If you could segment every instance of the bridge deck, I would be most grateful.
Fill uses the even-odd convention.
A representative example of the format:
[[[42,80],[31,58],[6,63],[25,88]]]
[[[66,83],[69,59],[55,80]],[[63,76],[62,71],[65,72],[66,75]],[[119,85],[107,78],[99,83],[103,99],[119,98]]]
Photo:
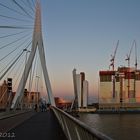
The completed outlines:
[[[53,112],[49,111],[47,112],[40,112],[33,116],[29,119],[24,122],[18,126],[9,131],[9,133],[13,133],[15,134],[15,138],[13,139],[20,140],[29,140],[27,139],[36,140],[56,140],[60,139],[63,140],[67,140],[67,139],[64,134]]]

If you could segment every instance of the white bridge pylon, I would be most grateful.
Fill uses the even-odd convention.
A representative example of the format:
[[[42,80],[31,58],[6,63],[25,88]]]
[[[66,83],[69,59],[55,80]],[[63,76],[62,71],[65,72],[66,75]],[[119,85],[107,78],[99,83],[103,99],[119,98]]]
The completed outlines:
[[[37,0],[36,5],[36,11],[35,18],[34,29],[32,43],[32,47],[30,55],[25,68],[21,79],[18,87],[17,90],[16,94],[12,102],[11,108],[13,109],[16,108],[17,104],[20,103],[24,94],[24,90],[29,73],[32,66],[32,65],[35,55],[37,48],[38,46],[39,53],[41,64],[43,71],[44,78],[47,91],[49,100],[52,106],[55,106],[54,98],[52,92],[51,85],[50,83],[48,74],[46,65],[44,49],[43,42],[42,34],[41,23],[41,10],[39,1]]]

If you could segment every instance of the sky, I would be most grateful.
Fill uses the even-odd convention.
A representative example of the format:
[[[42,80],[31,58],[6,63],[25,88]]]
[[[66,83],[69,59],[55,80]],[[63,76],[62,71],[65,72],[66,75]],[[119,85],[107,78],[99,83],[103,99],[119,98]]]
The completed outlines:
[[[89,94],[92,98],[96,98],[98,93],[98,88],[99,70],[108,70],[110,62],[110,55],[113,54],[118,40],[119,40],[119,46],[116,54],[115,65],[116,70],[118,66],[127,66],[127,62],[125,60],[126,56],[129,52],[132,45],[133,40],[135,39],[137,43],[138,63],[138,69],[140,60],[139,56],[140,36],[140,9],[139,11],[140,4],[140,0],[74,0],[42,0],[43,18],[43,30],[45,45],[46,55],[46,59],[52,85],[55,94],[58,95],[70,96],[73,95],[72,70],[76,68],[78,74],[82,71],[85,72],[86,78],[89,82]],[[131,56],[131,66],[134,67],[134,49]]]
[[[41,0],[42,14],[42,29],[44,45],[46,56],[46,62],[54,96],[61,97],[68,99],[72,99],[74,96],[73,82],[72,75],[72,71],[75,67],[77,69],[77,73],[85,72],[86,79],[89,83],[89,92],[90,100],[96,100],[98,95],[99,75],[99,70],[107,70],[109,69],[111,54],[113,54],[118,40],[119,40],[119,46],[116,54],[115,65],[116,70],[118,66],[127,66],[127,62],[125,60],[126,56],[129,52],[132,45],[133,40],[135,39],[137,43],[138,65],[139,69],[140,57],[139,59],[140,51],[140,8],[140,0]],[[134,67],[134,49],[131,56],[131,66]]]

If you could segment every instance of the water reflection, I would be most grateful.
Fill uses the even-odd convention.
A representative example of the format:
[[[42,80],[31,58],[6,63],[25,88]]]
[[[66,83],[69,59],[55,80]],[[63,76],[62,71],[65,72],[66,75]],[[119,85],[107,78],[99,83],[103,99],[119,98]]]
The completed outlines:
[[[140,138],[140,114],[80,114],[80,118],[79,119],[89,125],[90,127],[95,128],[100,131],[107,135],[116,140],[139,140]]]

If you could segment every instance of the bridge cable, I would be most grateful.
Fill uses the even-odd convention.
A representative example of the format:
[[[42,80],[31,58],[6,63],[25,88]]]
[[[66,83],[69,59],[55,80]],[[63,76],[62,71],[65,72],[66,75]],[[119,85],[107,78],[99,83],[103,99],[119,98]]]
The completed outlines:
[[[21,34],[25,32],[26,32],[28,31],[24,31],[20,32],[7,35],[1,36],[0,37],[1,38],[5,38],[16,35]]]
[[[2,46],[1,48],[0,46],[0,50],[6,47],[19,41],[28,36],[26,35],[24,36],[23,36],[19,38],[16,40],[14,40],[14,41]],[[29,34],[28,33],[28,35],[29,35]]]
[[[21,19],[16,18],[3,15],[0,14],[0,18],[1,17],[9,19],[12,19],[17,21],[21,21],[24,22],[22,21],[29,22],[29,20]]]
[[[31,90],[31,84],[32,86],[31,80],[32,76],[31,78],[32,74],[32,66],[29,73],[29,85],[28,87],[29,91],[30,94]]]
[[[14,29],[34,29],[30,27],[31,28],[27,27],[17,26],[7,26],[3,25],[1,26],[0,27],[1,28]],[[24,25],[23,24],[23,26],[24,26]]]
[[[19,45],[13,50],[0,59],[0,61],[4,60],[6,58],[11,54],[14,52],[24,44],[22,43],[25,43],[28,39],[28,37],[25,41],[24,39],[24,42],[23,42]],[[30,41],[30,45],[31,43],[33,41]]]
[[[29,3],[30,8],[32,9],[33,13],[35,13],[35,9],[34,11],[35,8],[31,3],[29,0],[25,0]]]
[[[11,63],[18,57],[16,56],[13,58],[12,58],[10,62],[4,67],[3,68],[0,72],[1,74],[10,64],[11,66]]]
[[[18,69],[16,70],[15,74],[12,75],[15,75],[15,76],[13,76],[13,79],[17,79],[15,80],[15,84],[14,87],[16,86],[17,82],[20,77],[22,71],[23,72],[22,70],[24,70],[23,66],[24,68],[23,61],[21,61],[21,65],[20,66],[22,66],[20,68],[18,67]],[[29,47],[31,45],[31,42],[30,43],[28,43],[28,45],[22,50],[29,49]],[[16,68],[14,67],[10,70],[8,75],[11,73],[11,71],[13,71],[13,69]],[[17,65],[17,63],[21,60],[21,56],[20,59],[18,60],[18,62],[17,61],[15,65]],[[19,70],[19,75],[17,74]],[[16,78],[16,76],[18,77]],[[22,68],[22,69],[21,68]],[[21,70],[20,70],[21,69]]]
[[[32,90],[34,76],[35,72],[35,69],[37,61],[37,56],[35,56],[35,59],[32,72],[31,79],[31,88]]]
[[[12,72],[14,68],[15,70],[15,67],[11,67],[13,68],[8,72],[7,77],[9,77],[9,75],[11,72],[11,70]],[[15,65],[21,60],[21,56],[16,63],[13,65]],[[16,76],[18,72],[19,71],[19,67],[18,66],[18,71],[16,69]],[[10,99],[10,93],[8,99],[7,101],[11,100]],[[14,79],[14,77],[10,77],[13,79]],[[21,74],[22,69],[20,72]],[[23,65],[19,65],[21,66]],[[21,68],[22,68],[23,67],[21,67]],[[14,73],[14,75],[15,75],[15,74]]]
[[[0,80],[2,80],[3,77],[6,75],[7,72],[9,71],[16,62],[22,56],[23,52],[19,54],[19,56],[14,60],[14,62],[12,62],[12,64],[7,68],[6,71],[0,76]],[[9,64],[0,72],[1,73]],[[13,60],[12,60],[13,61]],[[10,63],[11,63],[11,62]]]
[[[23,73],[24,67],[24,65],[22,65],[23,63],[21,60],[22,64],[20,66],[22,67],[18,68],[19,74],[16,74],[17,76],[16,80],[15,78],[15,82],[13,86],[14,89],[18,81],[21,77],[21,73]]]
[[[29,18],[27,15],[25,15],[22,13],[18,11],[7,6],[1,3],[0,2],[0,6],[4,7],[20,15],[25,16]]]
[[[32,0],[31,0],[33,5],[34,8],[36,6],[34,1]]]
[[[28,13],[30,13],[30,15],[34,15],[35,12],[31,9],[33,8],[29,6],[25,1],[20,1],[29,9],[31,10],[28,10]]]
[[[24,1],[21,2],[25,4],[24,5],[31,9],[32,12],[35,13],[34,9],[32,8],[31,3],[26,0],[28,3],[28,4]]]
[[[28,49],[31,43],[30,43],[22,50],[27,49]],[[7,75],[9,75],[11,72],[12,74],[12,72],[15,67],[13,67],[9,72]],[[13,65],[15,65],[20,61],[21,57],[20,57],[16,63]],[[23,60],[22,63],[23,65]],[[17,70],[16,73],[17,75]],[[18,69],[19,71],[19,68]],[[13,76],[13,78],[14,78],[14,77]]]
[[[7,64],[9,62],[9,60],[11,60],[11,59],[8,59],[8,55],[7,58],[5,58],[4,60],[0,61],[0,62],[3,62],[1,63],[0,71],[1,71],[1,69],[3,69],[5,67],[5,64]],[[23,46],[23,44],[25,44],[26,42],[23,42],[23,44],[21,45],[21,47],[19,47],[20,48]],[[14,51],[12,56],[16,56],[17,54],[14,54]],[[21,52],[23,49],[20,49]],[[19,46],[21,42],[18,45]],[[3,66],[2,66],[2,63],[3,63]],[[27,39],[25,41],[26,41]],[[4,61],[4,60],[6,60]],[[25,46],[25,45],[24,45]]]
[[[24,7],[21,6],[16,0],[12,0],[19,8],[31,18],[34,19],[24,8]]]

